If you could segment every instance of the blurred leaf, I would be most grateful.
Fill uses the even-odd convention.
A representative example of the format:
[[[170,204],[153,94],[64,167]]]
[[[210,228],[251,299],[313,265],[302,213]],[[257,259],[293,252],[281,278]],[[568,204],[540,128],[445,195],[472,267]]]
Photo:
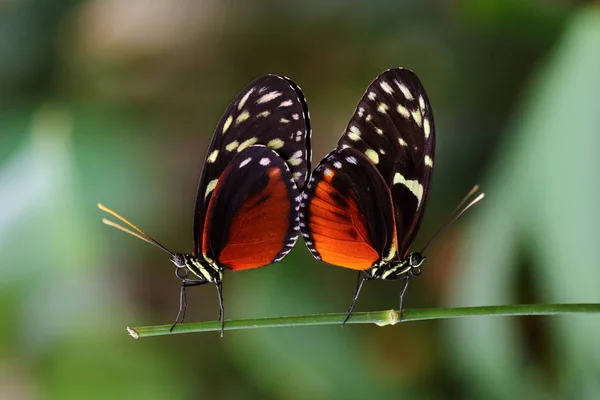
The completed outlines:
[[[573,17],[554,53],[533,84],[528,100],[519,111],[519,118],[499,157],[497,171],[484,186],[488,196],[472,227],[460,274],[456,276],[449,302],[453,305],[503,304],[518,301],[516,289],[525,254],[531,263],[531,293],[539,292],[541,302],[599,302],[600,262],[600,215],[597,201],[600,191],[598,150],[600,146],[600,82],[597,77],[600,70],[600,9],[589,6]],[[449,323],[451,350],[476,397],[506,398],[551,396],[585,398],[586,394],[600,391],[600,349],[597,345],[598,319],[586,317],[563,317],[550,320],[538,341],[549,341],[552,360],[549,365],[538,365],[545,360],[536,359],[536,353],[520,335],[516,319],[482,319]],[[540,376],[540,369],[555,370],[560,379]]]

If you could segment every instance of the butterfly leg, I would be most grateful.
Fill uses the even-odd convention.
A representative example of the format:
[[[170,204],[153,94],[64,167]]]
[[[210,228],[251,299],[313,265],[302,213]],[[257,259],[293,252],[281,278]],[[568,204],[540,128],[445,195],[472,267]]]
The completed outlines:
[[[182,279],[182,283],[180,293],[180,304],[178,313],[175,321],[171,327],[169,332],[172,332],[175,327],[178,323],[183,323],[186,313],[187,307],[186,288],[189,287],[201,285],[207,282],[203,280],[198,280]]]
[[[220,308],[219,319],[221,323],[221,337],[225,336],[224,335],[224,309],[222,291],[222,282],[217,280],[216,284],[217,294],[218,292],[219,304]]]
[[[409,283],[410,275],[406,274],[403,279],[399,300],[399,308],[400,322],[402,322],[403,316],[402,317],[403,307],[403,299]]]
[[[361,271],[359,271],[357,279],[357,285],[355,290],[355,294],[351,304],[347,312],[347,315],[345,319],[342,324],[342,328],[343,327],[350,317],[353,311],[355,304],[360,293],[362,289],[362,287],[365,281],[373,279],[374,278],[369,277],[365,277],[361,279]]]

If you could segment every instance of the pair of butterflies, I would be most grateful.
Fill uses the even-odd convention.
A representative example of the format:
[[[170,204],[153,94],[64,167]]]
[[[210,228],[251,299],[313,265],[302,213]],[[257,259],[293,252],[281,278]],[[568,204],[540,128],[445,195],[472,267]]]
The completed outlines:
[[[172,328],[185,319],[187,287],[215,283],[219,297],[221,329],[223,335],[224,315],[222,292],[223,271],[227,269],[235,271],[265,266],[279,261],[292,249],[301,231],[307,246],[315,258],[327,263],[356,270],[366,272],[357,286],[346,320],[350,317],[364,281],[378,278],[389,280],[404,278],[400,304],[410,276],[419,274],[424,260],[420,252],[408,252],[419,227],[427,200],[433,170],[435,131],[431,107],[421,82],[412,71],[400,67],[383,72],[371,84],[361,99],[335,150],[325,157],[311,175],[311,130],[307,105],[301,89],[288,78],[277,75],[267,75],[254,80],[235,97],[218,124],[209,147],[197,191],[193,225],[193,254],[173,253],[120,215],[100,204],[99,207],[131,227],[133,231],[105,218],[104,222],[159,247],[170,255],[182,284],[180,295],[180,309]]]

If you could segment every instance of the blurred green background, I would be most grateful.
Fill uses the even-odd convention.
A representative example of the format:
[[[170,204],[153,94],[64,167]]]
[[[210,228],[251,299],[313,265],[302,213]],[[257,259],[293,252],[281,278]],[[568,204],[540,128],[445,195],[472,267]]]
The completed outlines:
[[[400,65],[414,70],[425,84],[433,107],[438,133],[436,167],[428,211],[414,249],[423,245],[473,184],[479,182],[488,196],[430,249],[423,275],[412,281],[405,300],[406,308],[543,302],[600,302],[600,177],[600,2],[578,1],[459,0],[453,1],[295,1],[139,0],[1,0],[0,11],[0,399],[447,399],[596,399],[600,397],[600,321],[598,317],[488,318],[411,323],[382,328],[371,326],[337,326],[228,332],[222,340],[217,333],[132,340],[124,327],[168,323],[177,315],[179,284],[165,253],[101,224],[98,200],[117,210],[174,251],[190,251],[192,213],[197,182],[212,130],[231,99],[251,80],[266,73],[286,74],[303,87],[312,114],[314,164],[334,147],[364,89],[379,72]],[[355,273],[318,263],[300,241],[291,254],[276,266],[225,275],[224,292],[228,319],[345,311],[354,291]],[[396,308],[399,282],[368,282],[356,307],[360,311]],[[189,290],[188,321],[217,319],[218,305],[213,286]]]

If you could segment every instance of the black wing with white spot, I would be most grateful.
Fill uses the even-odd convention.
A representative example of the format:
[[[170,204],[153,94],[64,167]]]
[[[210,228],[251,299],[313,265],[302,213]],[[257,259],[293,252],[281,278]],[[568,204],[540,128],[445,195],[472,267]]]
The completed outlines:
[[[197,192],[193,233],[195,255],[201,254],[203,228],[205,224],[207,209],[214,190],[222,173],[236,156],[253,145],[263,145],[273,150],[285,161],[298,188],[303,188],[310,172],[311,153],[310,142],[311,131],[308,112],[305,99],[301,89],[288,78],[277,75],[266,75],[253,81],[236,96],[225,112],[217,126],[207,153]],[[242,179],[238,177],[229,177],[233,181]]]
[[[338,144],[338,148],[352,147],[365,154],[380,173],[391,190],[398,238],[398,251],[400,258],[404,258],[412,242],[421,222],[432,176],[435,147],[435,133],[433,116],[430,104],[423,86],[418,78],[412,71],[400,67],[383,72],[372,82],[358,104],[348,125]]]

